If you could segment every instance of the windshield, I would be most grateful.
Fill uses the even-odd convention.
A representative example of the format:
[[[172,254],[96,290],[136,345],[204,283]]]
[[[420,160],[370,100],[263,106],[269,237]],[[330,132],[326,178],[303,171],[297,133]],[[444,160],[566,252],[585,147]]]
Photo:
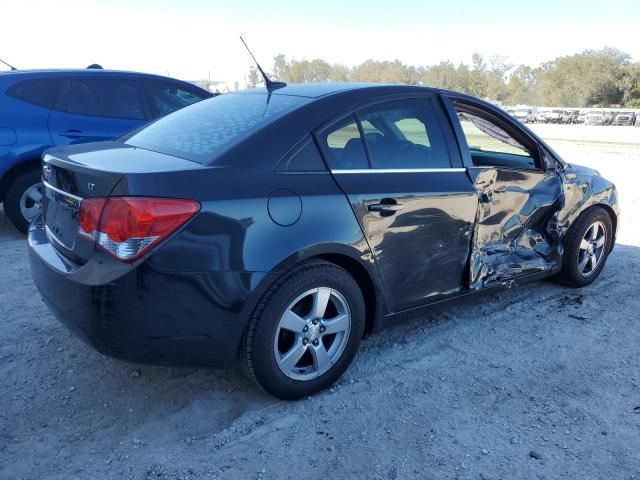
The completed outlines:
[[[247,134],[258,129],[273,119],[295,109],[308,102],[309,98],[280,95],[253,94],[225,94],[185,107],[158,120],[124,138],[126,144],[183,158],[200,163],[207,163],[222,151]]]

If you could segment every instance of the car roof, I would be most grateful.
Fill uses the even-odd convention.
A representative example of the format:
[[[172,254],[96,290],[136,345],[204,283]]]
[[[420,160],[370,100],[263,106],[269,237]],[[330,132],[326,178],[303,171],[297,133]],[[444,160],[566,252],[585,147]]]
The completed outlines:
[[[435,93],[441,92],[442,90],[430,87],[392,84],[366,83],[347,83],[320,82],[316,83],[296,83],[272,90],[270,94],[277,95],[282,95],[306,97],[311,98],[318,98],[340,93],[358,90],[369,90],[374,93],[381,95],[399,93],[424,93],[428,92]],[[266,88],[253,88],[237,92],[233,92],[234,94],[269,93]]]
[[[70,75],[79,76],[85,75],[92,76],[132,76],[154,78],[167,80],[168,79],[181,82],[185,81],[153,74],[132,71],[116,70],[110,70],[94,68],[85,68],[83,69],[37,69],[17,70],[1,71],[0,75],[6,75],[30,77],[30,78],[60,76]]]

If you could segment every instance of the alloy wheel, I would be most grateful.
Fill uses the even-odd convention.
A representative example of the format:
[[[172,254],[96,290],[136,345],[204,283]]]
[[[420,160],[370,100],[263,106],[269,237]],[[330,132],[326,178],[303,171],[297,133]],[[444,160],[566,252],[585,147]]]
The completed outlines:
[[[337,362],[342,355],[348,342],[351,328],[351,313],[345,297],[333,288],[319,287],[307,291],[292,301],[279,320],[274,341],[274,353],[277,365],[284,374],[295,380],[311,380],[324,374]]]
[[[606,237],[607,233],[604,223],[600,221],[596,221],[587,229],[580,243],[578,253],[578,270],[583,277],[588,277],[595,272],[605,255]]]
[[[19,205],[20,211],[25,220],[29,223],[35,219],[40,212],[42,207],[43,188],[41,183],[32,185],[24,191],[20,198]]]

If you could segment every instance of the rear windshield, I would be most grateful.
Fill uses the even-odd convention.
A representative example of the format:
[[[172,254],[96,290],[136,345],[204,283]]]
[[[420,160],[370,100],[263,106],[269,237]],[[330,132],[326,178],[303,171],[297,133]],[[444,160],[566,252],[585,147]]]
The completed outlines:
[[[202,101],[172,113],[156,121],[124,138],[125,144],[176,156],[200,163],[208,163],[219,153],[245,135],[258,129],[272,119],[296,108],[308,102],[309,98],[280,95],[254,94],[226,94]]]

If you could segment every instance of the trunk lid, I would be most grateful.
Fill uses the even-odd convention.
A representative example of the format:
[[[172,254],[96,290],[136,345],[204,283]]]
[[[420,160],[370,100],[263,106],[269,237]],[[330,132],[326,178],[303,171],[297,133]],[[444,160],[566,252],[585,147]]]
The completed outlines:
[[[48,235],[55,247],[73,261],[82,265],[95,253],[95,244],[93,240],[79,233],[79,218],[80,206],[83,199],[111,196],[115,189],[119,196],[137,193],[128,191],[128,182],[121,181],[128,176],[189,169],[198,169],[200,165],[179,158],[126,145],[120,142],[113,141],[88,144],[83,144],[48,150],[43,157],[43,181],[44,185],[43,218]]]

